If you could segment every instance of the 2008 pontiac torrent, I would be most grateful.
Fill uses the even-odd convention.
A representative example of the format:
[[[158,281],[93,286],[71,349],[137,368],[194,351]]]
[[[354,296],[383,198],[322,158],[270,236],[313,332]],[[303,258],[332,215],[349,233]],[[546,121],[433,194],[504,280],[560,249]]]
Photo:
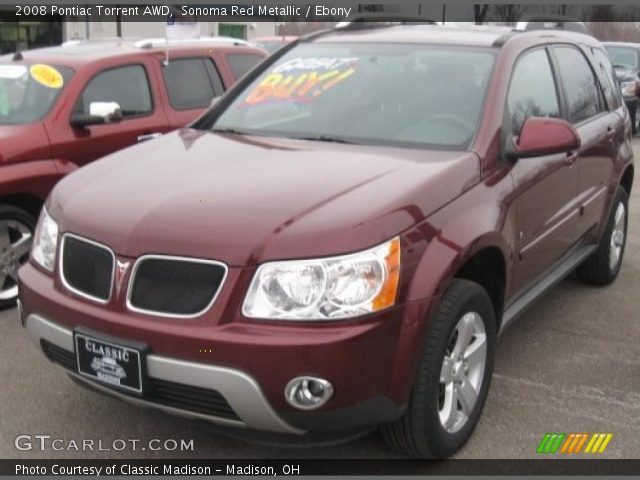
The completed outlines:
[[[603,45],[589,35],[564,29],[483,29],[411,24],[357,22],[295,41],[257,67],[190,127],[107,157],[66,177],[52,192],[39,219],[30,261],[19,273],[22,324],[47,357],[64,368],[79,383],[138,404],[248,430],[302,436],[366,431],[378,425],[389,444],[413,456],[445,458],[464,446],[477,423],[489,389],[497,337],[531,303],[573,270],[587,283],[607,286],[618,276],[624,252],[633,168],[629,119]]]

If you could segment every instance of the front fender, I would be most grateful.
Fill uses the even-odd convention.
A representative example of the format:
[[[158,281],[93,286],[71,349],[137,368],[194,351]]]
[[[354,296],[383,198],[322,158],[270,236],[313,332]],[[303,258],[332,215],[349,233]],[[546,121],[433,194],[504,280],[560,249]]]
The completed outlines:
[[[487,248],[496,248],[501,252],[506,268],[505,291],[509,291],[511,268],[515,258],[515,241],[516,235],[515,210],[511,208],[512,180],[509,175],[505,175],[497,183],[491,184],[486,182],[477,186],[415,227],[404,236],[407,253],[410,257],[407,263],[414,266],[408,274],[409,280],[403,301],[412,302],[427,298],[439,297],[457,273],[469,259],[479,252]]]
[[[57,182],[64,176],[78,168],[74,163],[56,159],[45,159],[18,163],[0,164],[0,196],[24,194],[28,194],[39,198],[44,201]]]
[[[502,254],[505,265],[505,295],[509,290],[511,273],[515,252],[515,213],[511,205],[513,185],[510,175],[503,173],[475,187],[402,235],[403,277],[399,302],[405,304],[406,311],[395,351],[390,395],[400,406],[408,401],[419,361],[423,350],[430,320],[438,309],[441,296],[455,276],[469,259],[486,248],[498,249]]]

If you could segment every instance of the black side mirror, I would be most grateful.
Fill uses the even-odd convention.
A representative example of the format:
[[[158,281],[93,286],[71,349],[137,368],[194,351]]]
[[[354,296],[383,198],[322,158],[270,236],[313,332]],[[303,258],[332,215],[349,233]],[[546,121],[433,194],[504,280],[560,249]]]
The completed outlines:
[[[103,116],[93,115],[81,113],[82,114],[74,114],[71,116],[70,123],[72,127],[77,128],[83,128],[94,125],[98,125],[107,123],[107,119]]]

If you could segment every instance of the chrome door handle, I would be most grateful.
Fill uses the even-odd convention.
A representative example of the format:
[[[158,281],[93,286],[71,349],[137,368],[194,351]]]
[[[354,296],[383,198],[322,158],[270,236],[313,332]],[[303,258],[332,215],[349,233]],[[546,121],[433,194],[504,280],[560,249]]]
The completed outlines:
[[[564,161],[565,165],[572,166],[575,162],[579,155],[578,153],[574,152],[568,152],[566,156]]]
[[[162,133],[157,132],[153,133],[150,133],[141,135],[137,137],[137,141],[140,142],[151,140],[159,137],[163,134]]]

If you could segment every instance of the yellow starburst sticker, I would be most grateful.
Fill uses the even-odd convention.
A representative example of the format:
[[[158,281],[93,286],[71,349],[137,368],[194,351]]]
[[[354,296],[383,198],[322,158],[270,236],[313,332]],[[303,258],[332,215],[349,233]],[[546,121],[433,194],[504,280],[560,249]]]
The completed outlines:
[[[56,89],[62,88],[64,81],[62,74],[58,70],[51,66],[43,64],[35,64],[30,67],[30,74],[32,78],[42,85],[49,88]]]

